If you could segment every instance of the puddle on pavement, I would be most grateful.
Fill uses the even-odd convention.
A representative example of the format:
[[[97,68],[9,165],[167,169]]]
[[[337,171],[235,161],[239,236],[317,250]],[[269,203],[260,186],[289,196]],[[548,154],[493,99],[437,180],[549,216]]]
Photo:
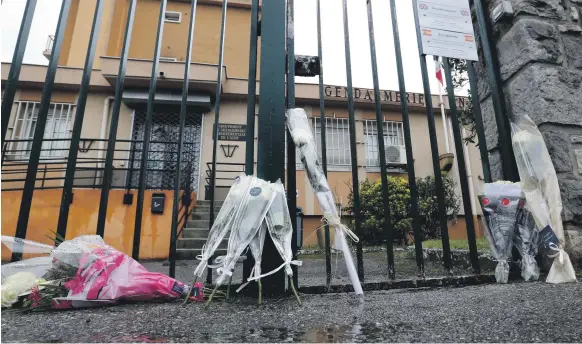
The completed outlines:
[[[200,339],[213,342],[313,342],[322,343],[345,342],[355,343],[368,342],[384,342],[390,340],[391,337],[398,332],[406,332],[412,328],[406,324],[385,324],[381,325],[367,322],[363,323],[356,323],[351,325],[333,326],[322,328],[315,328],[304,331],[291,331],[286,328],[277,328],[267,327],[249,330],[245,333],[236,334],[218,333],[201,333]]]

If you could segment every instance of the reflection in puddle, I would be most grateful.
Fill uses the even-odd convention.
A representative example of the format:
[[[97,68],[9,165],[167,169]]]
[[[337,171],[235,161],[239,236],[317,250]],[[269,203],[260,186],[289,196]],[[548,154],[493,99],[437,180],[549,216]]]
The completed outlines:
[[[320,343],[343,342],[375,342],[386,341],[390,337],[392,325],[383,329],[372,323],[358,323],[351,325],[333,326],[331,327],[310,329],[306,331],[290,331],[285,328],[262,328],[258,330],[250,330],[247,335],[244,335],[239,338],[212,338],[212,340],[238,340],[251,342],[256,341],[281,342],[315,342]]]

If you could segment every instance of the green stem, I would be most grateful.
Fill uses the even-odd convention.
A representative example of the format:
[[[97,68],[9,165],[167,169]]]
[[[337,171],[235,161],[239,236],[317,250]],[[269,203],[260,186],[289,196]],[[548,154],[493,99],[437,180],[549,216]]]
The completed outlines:
[[[260,279],[257,280],[258,286],[258,304],[261,305],[262,303],[262,283]]]
[[[199,276],[195,276],[195,278],[189,291],[187,295],[184,300],[183,305],[185,305],[187,304],[189,299],[191,296],[192,291],[194,288],[195,283],[197,282],[197,277]]]
[[[289,276],[289,278],[292,290],[297,299],[299,306],[302,306],[302,303],[300,298],[297,292],[293,282],[292,276]]]
[[[218,284],[217,284],[210,295],[208,300],[205,306],[206,307],[208,307],[212,300],[214,295],[216,292],[219,286]]]

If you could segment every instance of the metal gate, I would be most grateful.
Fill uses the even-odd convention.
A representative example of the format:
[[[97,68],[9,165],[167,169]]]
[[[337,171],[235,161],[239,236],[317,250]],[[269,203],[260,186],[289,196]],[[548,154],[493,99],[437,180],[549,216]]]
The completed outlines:
[[[247,109],[246,172],[271,181],[286,180],[287,190],[296,189],[295,148],[290,136],[285,134],[285,110],[295,107],[295,75],[319,76],[319,128],[323,168],[327,174],[325,101],[323,72],[326,65],[322,59],[321,0],[313,0],[313,9],[317,14],[318,54],[305,63],[302,58],[296,60],[294,50],[294,0],[267,1],[251,0],[250,48]],[[136,112],[136,122],[131,144],[129,175],[126,187],[137,189],[137,210],[134,231],[133,257],[138,258],[145,188],[174,188],[174,202],[170,260],[170,275],[174,276],[178,227],[179,199],[184,177],[198,179],[199,171],[196,162],[201,134],[199,116],[189,114],[187,104],[197,1],[192,0],[185,57],[181,104],[170,111],[157,109],[155,104],[164,22],[167,0],[161,0],[160,4],[147,104]],[[513,167],[508,120],[500,84],[498,63],[490,44],[491,30],[482,0],[472,0],[483,61],[474,63],[467,60],[467,66],[485,181],[491,182],[489,162],[477,88],[476,67],[485,72],[490,86],[502,153],[504,178],[515,181],[517,176]],[[42,157],[43,136],[49,117],[50,101],[71,0],[63,0],[38,113],[36,127],[25,165],[26,174],[16,236],[25,238],[33,193]],[[65,165],[58,231],[63,236],[66,229],[75,173],[79,162],[78,151],[82,144],[81,131],[104,1],[97,0],[79,95],[74,118],[67,159],[60,163]],[[131,0],[128,9],[106,154],[98,169],[102,172],[100,209],[97,233],[103,236],[108,195],[114,170],[112,166],[116,149],[118,123],[131,36],[137,0]],[[426,113],[439,213],[438,218],[442,239],[442,264],[446,277],[453,273],[444,199],[443,178],[440,170],[438,145],[426,56],[420,55],[420,63],[426,106]],[[349,156],[344,159],[351,167],[353,194],[353,229],[360,237],[362,232],[354,111],[355,112],[347,0],[343,0],[343,30],[346,63],[349,140]],[[488,276],[482,276],[476,242],[458,113],[453,92],[448,92],[450,112],[466,222],[472,281],[488,280]],[[2,101],[2,134],[3,158],[7,153],[7,127],[14,100],[24,53],[37,0],[28,0]],[[415,243],[412,255],[415,263],[415,278],[406,280],[402,285],[421,285],[458,283],[460,278],[432,280],[425,278],[425,255],[420,224],[415,168],[411,162],[407,169],[411,197],[412,231]],[[358,0],[367,5],[368,24],[376,117],[374,134],[378,141],[375,150],[380,166],[387,166],[379,83],[371,0]],[[399,268],[395,262],[392,224],[385,220],[384,227],[386,260],[385,271],[377,283],[364,283],[364,289],[384,288],[398,284]],[[394,70],[398,78],[400,99],[406,99],[406,83],[403,68],[395,0],[389,0],[391,15],[395,63]],[[349,290],[350,286],[332,285],[332,259],[329,228],[325,227],[325,284],[312,286],[317,290]],[[407,101],[401,101],[403,142],[407,162],[414,161]],[[256,172],[254,166],[254,153],[257,59],[259,52],[261,58]],[[210,211],[211,225],[214,218],[217,143],[214,139],[210,175]],[[218,137],[222,88],[223,68],[218,68],[214,110],[215,115],[214,138]],[[265,278],[263,285],[268,294],[282,294],[285,288],[281,274],[274,274]],[[263,257],[264,271],[280,265],[280,257],[268,238]],[[386,168],[381,168],[382,204],[385,213],[390,214],[389,194]],[[366,282],[364,248],[360,241],[355,247],[359,279]],[[227,0],[222,3],[222,16],[218,67],[223,65]],[[450,60],[445,58],[444,68],[447,88],[453,89]],[[289,209],[297,208],[294,192],[288,192]],[[297,242],[294,234],[293,247],[297,255]],[[253,263],[246,262],[246,276]],[[417,38],[420,52],[420,34],[417,24]],[[171,115],[171,125],[164,118]],[[256,47],[260,36],[261,50]],[[296,229],[296,218],[292,217]]]

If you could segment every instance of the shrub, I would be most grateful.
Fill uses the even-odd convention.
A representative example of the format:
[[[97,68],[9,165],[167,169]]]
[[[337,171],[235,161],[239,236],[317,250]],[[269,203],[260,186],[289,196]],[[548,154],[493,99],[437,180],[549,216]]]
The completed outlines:
[[[381,180],[375,181],[366,180],[360,184],[360,206],[363,232],[361,240],[368,244],[380,244],[385,241],[383,232],[385,217]],[[412,218],[410,212],[410,189],[407,179],[395,177],[388,177],[388,186],[390,218],[393,229],[393,240],[404,243],[408,234],[412,232]],[[417,187],[419,194],[419,215],[424,239],[440,238],[440,231],[438,217],[438,205],[435,188],[434,177],[417,178]],[[459,212],[459,206],[454,190],[455,184],[450,178],[442,177],[445,191],[445,203],[449,219],[453,218]],[[348,212],[353,209],[353,196],[350,192]]]

